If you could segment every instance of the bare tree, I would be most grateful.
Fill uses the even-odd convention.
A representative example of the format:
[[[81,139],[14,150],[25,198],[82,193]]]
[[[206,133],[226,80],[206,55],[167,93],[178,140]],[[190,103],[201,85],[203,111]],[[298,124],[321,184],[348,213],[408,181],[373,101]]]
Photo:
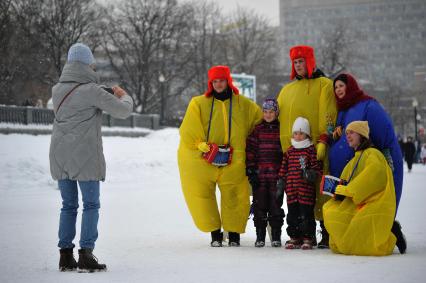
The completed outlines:
[[[228,31],[224,31],[227,39],[227,44],[225,48],[230,51],[226,53],[228,56],[227,61],[232,62],[233,64],[233,69],[237,72],[244,72],[254,74],[259,66],[265,63],[273,52],[273,45],[276,41],[276,36],[267,19],[262,16],[258,15],[255,11],[238,6],[236,11],[230,16],[226,17],[228,20]]]
[[[331,28],[326,30],[321,37],[321,44],[319,48],[319,59],[322,71],[324,71],[329,77],[334,77],[339,73],[350,67],[350,66],[355,58],[362,59],[362,55],[357,52],[356,32],[352,29],[348,28],[348,23],[342,20],[333,23]]]
[[[224,32],[226,39],[226,46],[221,45],[225,50],[220,53],[226,56],[226,60],[232,66],[233,72],[252,74],[256,76],[258,97],[261,98],[268,96],[274,96],[279,84],[277,73],[280,73],[277,63],[277,59],[279,55],[278,39],[278,30],[273,28],[265,17],[261,16],[252,10],[240,7],[237,7],[236,11],[226,17],[227,21],[227,28]]]
[[[60,76],[64,62],[66,53],[70,46],[81,39],[90,39],[89,35],[94,27],[96,27],[95,23],[99,20],[100,14],[97,10],[100,9],[94,0],[44,0],[40,1],[40,13],[37,25],[38,30],[45,41],[47,51],[55,72],[54,82]]]
[[[17,65],[13,65],[13,60],[11,44],[14,32],[13,26],[14,26],[12,11],[11,0],[0,1],[0,103],[7,103],[9,99],[8,100],[8,95],[11,91],[12,82],[15,75]]]
[[[1,42],[0,46],[1,62],[1,80],[1,92],[5,91],[1,100],[6,103],[15,104],[22,103],[24,99],[29,99],[34,96],[39,96],[36,91],[46,87],[39,81],[47,72],[49,68],[49,64],[45,65],[46,52],[43,48],[43,41],[35,28],[39,14],[39,5],[38,1],[11,0],[6,2],[1,2]]]
[[[191,5],[193,9],[190,23],[192,30],[189,46],[192,55],[190,63],[188,67],[193,72],[189,74],[193,80],[193,86],[198,93],[201,93],[206,90],[207,82],[207,72],[212,65],[224,64],[228,63],[220,53],[227,50],[222,47],[227,45],[226,38],[222,33],[222,31],[227,24],[226,23],[218,5],[214,2],[209,2],[205,1],[201,2],[197,1],[193,1]]]
[[[189,59],[190,54],[182,48],[185,39],[190,35],[190,30],[186,21],[186,15],[175,0],[163,0],[159,1],[149,0],[125,0],[114,12],[110,21],[106,24],[103,44],[104,50],[114,70],[117,74],[122,84],[133,94],[137,110],[144,113],[154,108],[158,109],[161,103],[160,91],[170,92],[169,86],[176,80],[181,79],[180,72],[180,66],[185,64]],[[160,82],[160,75],[165,79]],[[178,88],[182,86],[178,84]]]

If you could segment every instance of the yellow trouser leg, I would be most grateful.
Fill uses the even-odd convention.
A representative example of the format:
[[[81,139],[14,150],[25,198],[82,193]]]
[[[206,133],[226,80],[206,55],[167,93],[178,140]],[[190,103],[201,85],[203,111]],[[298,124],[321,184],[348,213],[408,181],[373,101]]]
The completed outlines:
[[[221,209],[222,221],[224,230],[231,232],[244,233],[248,218],[250,206],[249,191],[249,184],[246,177],[240,178],[232,178],[231,173],[224,168],[223,174],[219,178],[218,184],[221,194]],[[239,184],[234,182],[240,180]]]
[[[216,184],[215,180],[217,175],[217,168],[207,164],[204,160],[199,160],[203,162],[191,160],[188,162],[179,162],[181,180],[182,188],[187,205],[195,224],[198,229],[204,232],[210,232],[221,228],[221,221],[216,198]]]

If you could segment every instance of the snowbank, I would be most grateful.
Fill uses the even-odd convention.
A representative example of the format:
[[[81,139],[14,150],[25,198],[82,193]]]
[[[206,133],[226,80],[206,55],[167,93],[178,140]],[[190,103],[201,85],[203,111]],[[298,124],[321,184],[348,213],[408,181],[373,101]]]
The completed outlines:
[[[336,255],[327,250],[289,251],[282,248],[271,248],[269,242],[265,248],[253,248],[255,234],[252,221],[248,223],[246,234],[242,235],[241,248],[209,248],[210,236],[197,230],[193,224],[182,195],[177,167],[176,154],[178,143],[178,129],[167,129],[153,132],[143,138],[104,137],[104,150],[107,161],[107,181],[101,185],[101,207],[99,229],[100,233],[95,253],[109,268],[109,272],[94,274],[60,273],[58,269],[57,231],[60,202],[59,192],[49,173],[48,153],[50,136],[10,135],[0,135],[0,282],[91,282],[326,282],[422,282],[426,265],[426,222],[422,219],[426,212],[426,189],[426,167],[420,165],[414,166],[413,172],[405,175],[404,190],[398,216],[408,240],[408,253],[402,256],[396,250],[391,257],[363,257]],[[284,232],[283,240],[288,239]]]

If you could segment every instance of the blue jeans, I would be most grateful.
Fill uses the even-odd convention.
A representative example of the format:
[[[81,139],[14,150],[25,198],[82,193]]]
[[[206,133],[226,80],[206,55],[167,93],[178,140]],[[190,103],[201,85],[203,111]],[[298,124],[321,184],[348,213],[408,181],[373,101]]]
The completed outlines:
[[[83,206],[80,241],[79,243],[81,248],[93,249],[98,236],[98,232],[97,227],[99,215],[100,201],[100,188],[99,181],[78,181],[79,186],[82,194]],[[78,194],[77,181],[75,181],[66,179],[64,180],[59,180],[58,184],[62,198],[62,207],[60,215],[59,228],[58,236],[59,236],[58,248],[74,248],[73,240],[74,240],[76,233],[77,210],[79,206],[78,199]]]

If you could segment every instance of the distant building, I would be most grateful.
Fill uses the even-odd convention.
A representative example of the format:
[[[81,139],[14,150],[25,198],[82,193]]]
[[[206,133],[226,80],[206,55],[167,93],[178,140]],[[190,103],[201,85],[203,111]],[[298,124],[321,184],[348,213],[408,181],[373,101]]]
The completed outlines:
[[[426,92],[426,65],[422,65],[424,66],[418,66],[415,71],[415,90],[421,93],[422,91],[425,96]],[[424,56],[426,56],[426,50],[425,51]],[[425,50],[426,48],[426,46],[425,45]]]
[[[356,51],[360,58],[351,63],[347,71],[353,72],[358,78],[369,81],[378,86],[386,86],[389,81],[402,87],[414,88],[416,84],[415,71],[426,66],[426,0],[420,0],[324,0],[280,0],[280,33],[282,37],[285,62],[285,68],[289,69],[288,51],[291,46],[301,44],[307,44],[319,49],[324,45],[324,33],[334,29],[336,25],[344,25],[346,31],[350,31],[355,37]],[[321,64],[321,58],[317,59]]]

